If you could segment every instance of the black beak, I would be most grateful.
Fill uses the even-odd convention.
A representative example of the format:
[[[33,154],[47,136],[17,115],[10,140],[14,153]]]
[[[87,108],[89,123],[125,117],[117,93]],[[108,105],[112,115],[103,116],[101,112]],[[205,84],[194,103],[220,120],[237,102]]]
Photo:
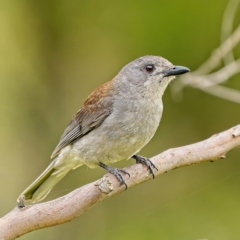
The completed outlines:
[[[164,76],[165,77],[179,75],[184,74],[190,71],[191,70],[187,68],[182,66],[175,66],[169,70],[165,71]]]

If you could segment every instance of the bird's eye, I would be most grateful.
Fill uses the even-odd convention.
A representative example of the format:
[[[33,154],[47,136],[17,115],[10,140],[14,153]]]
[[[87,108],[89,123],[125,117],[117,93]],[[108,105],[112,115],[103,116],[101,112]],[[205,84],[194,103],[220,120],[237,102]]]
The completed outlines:
[[[152,64],[150,64],[146,66],[146,71],[150,73],[154,70],[154,65]]]

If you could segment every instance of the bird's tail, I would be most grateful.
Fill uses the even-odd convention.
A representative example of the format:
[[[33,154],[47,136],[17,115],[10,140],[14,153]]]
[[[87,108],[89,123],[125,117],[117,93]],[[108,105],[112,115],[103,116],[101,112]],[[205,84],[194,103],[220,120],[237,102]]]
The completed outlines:
[[[29,200],[33,203],[38,202],[44,199],[55,185],[72,169],[70,168],[54,169],[54,163],[52,162],[44,172],[21,194],[17,200],[19,204],[19,206],[22,205],[22,201],[24,206],[24,200]]]

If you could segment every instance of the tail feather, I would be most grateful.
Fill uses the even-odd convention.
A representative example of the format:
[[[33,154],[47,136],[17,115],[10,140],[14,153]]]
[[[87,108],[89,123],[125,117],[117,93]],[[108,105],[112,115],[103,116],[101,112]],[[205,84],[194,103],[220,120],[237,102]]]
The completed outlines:
[[[70,171],[70,169],[66,170],[65,168],[64,172],[61,172],[61,174],[54,174],[55,172],[53,171],[51,175],[37,188],[33,195],[31,199],[31,202],[36,203],[34,202],[38,202],[45,198],[55,185]],[[59,171],[58,169],[57,171]]]
[[[54,186],[72,169],[69,168],[61,169],[54,169],[54,162],[52,162],[44,172],[26,189],[19,197],[17,201],[20,203],[25,200],[31,200],[32,203],[40,201],[45,198]]]

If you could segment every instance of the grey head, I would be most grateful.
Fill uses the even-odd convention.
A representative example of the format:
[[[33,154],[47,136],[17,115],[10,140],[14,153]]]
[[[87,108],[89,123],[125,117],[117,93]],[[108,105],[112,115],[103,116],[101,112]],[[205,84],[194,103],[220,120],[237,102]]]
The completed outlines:
[[[166,59],[159,56],[143,56],[131,62],[124,67],[122,69],[119,73],[117,77],[118,81],[122,81],[127,82],[136,86],[142,89],[144,87],[147,91],[151,90],[155,91],[155,90],[159,89],[163,92],[169,83],[174,79],[176,75],[180,75],[186,73],[190,71],[188,68],[180,66],[175,66],[170,62]]]

